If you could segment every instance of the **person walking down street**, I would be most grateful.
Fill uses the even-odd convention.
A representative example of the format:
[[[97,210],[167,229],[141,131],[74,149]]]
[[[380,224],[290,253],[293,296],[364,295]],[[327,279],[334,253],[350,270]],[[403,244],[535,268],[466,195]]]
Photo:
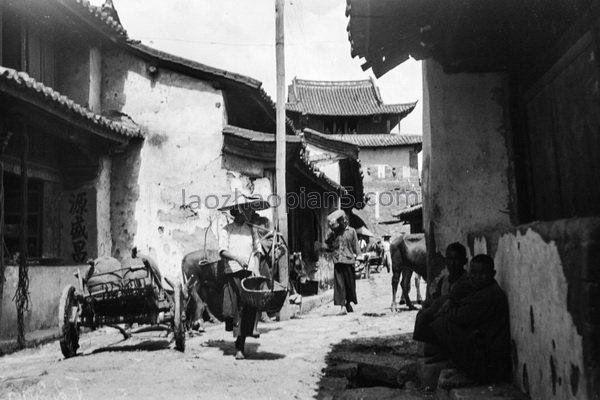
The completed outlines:
[[[355,279],[355,266],[356,258],[360,253],[359,243],[356,232],[348,223],[348,218],[345,212],[340,209],[328,215],[329,231],[325,239],[324,250],[331,252],[334,264],[334,304],[345,307],[347,312],[354,312],[351,303],[357,304],[356,286]]]
[[[382,244],[383,252],[383,264],[387,271],[389,273],[392,267],[391,247],[390,240],[390,236],[385,234],[384,239],[384,240]]]
[[[245,359],[244,351],[246,338],[250,336],[257,336],[255,330],[257,312],[255,308],[241,303],[240,294],[242,289],[241,282],[244,278],[254,275],[259,275],[259,255],[261,251],[260,240],[252,222],[256,220],[255,211],[265,209],[270,207],[267,201],[250,197],[238,199],[233,205],[219,209],[223,211],[229,210],[234,220],[221,228],[219,235],[219,254],[224,261],[225,271],[225,281],[223,305],[223,313],[225,320],[225,331],[232,331],[235,338],[236,359]]]

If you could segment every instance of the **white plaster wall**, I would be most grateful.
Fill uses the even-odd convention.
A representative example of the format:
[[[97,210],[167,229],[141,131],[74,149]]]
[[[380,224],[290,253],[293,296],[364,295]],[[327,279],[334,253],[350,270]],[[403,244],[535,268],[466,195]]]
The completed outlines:
[[[432,60],[423,62],[424,85],[423,189],[424,195],[424,226],[427,234],[435,237],[436,248],[428,251],[443,253],[447,245],[455,241],[466,244],[468,236],[474,233],[489,234],[488,245],[494,250],[497,233],[511,227],[509,202],[510,192],[508,174],[509,163],[505,139],[509,131],[505,109],[508,103],[508,93],[505,74],[446,74],[438,63]]]
[[[409,167],[409,148],[395,147],[390,148],[364,148],[360,150],[359,158],[363,167],[375,165],[389,165],[396,168],[399,174],[402,175],[402,166]]]
[[[327,151],[313,145],[307,144],[306,147],[310,161],[316,161],[316,164],[319,170],[323,172],[328,178],[337,183],[340,183],[340,174],[339,161],[340,155],[329,151]]]
[[[146,73],[146,63],[128,55],[112,54],[104,57],[105,84],[103,88],[103,109],[116,109],[128,115],[143,128],[146,134],[145,142],[141,150],[138,182],[140,194],[132,214],[136,224],[134,243],[139,249],[155,258],[163,273],[171,277],[179,275],[181,259],[185,253],[203,247],[204,231],[208,226],[211,212],[203,202],[210,195],[220,196],[228,192],[226,172],[220,169],[220,155],[225,112],[223,94],[205,82],[162,69],[154,80]],[[193,196],[198,196],[202,203],[193,211],[179,208]],[[130,249],[121,249],[125,253]]]
[[[133,245],[154,258],[165,275],[172,278],[179,276],[182,257],[189,252],[203,249],[207,230],[212,220],[216,221],[219,214],[216,210],[223,203],[225,195],[232,194],[236,187],[243,187],[246,194],[256,190],[264,191],[265,182],[254,181],[235,173],[228,174],[222,166],[221,152],[223,139],[222,129],[227,119],[223,94],[209,83],[161,68],[155,77],[148,76],[146,63],[128,54],[110,53],[103,55],[104,84],[102,89],[104,110],[117,110],[128,115],[143,128],[146,136],[139,155],[131,154],[128,161],[139,174],[121,188],[113,188],[113,196],[128,198],[124,190],[139,190],[139,196],[133,197],[130,206],[124,203],[113,209],[113,253],[125,256]],[[206,236],[206,249],[215,251],[218,247],[217,232],[213,227]],[[113,204],[118,203],[118,199],[113,199]]]
[[[553,399],[567,400],[572,399],[588,399],[586,376],[583,364],[583,352],[582,337],[578,335],[573,319],[567,308],[567,300],[568,286],[560,256],[554,242],[546,243],[540,235],[529,228],[525,233],[507,234],[500,238],[495,258],[497,273],[497,280],[508,295],[510,311],[511,335],[518,353],[518,365],[513,372],[514,379],[522,390],[529,392],[532,399],[546,400]],[[579,372],[577,395],[573,394],[571,383],[573,367],[578,368]],[[551,361],[556,365],[556,379],[554,385],[552,378]],[[525,367],[527,378],[523,379]]]
[[[95,185],[96,193],[96,206],[97,224],[96,228],[97,232],[97,257],[110,256],[112,248],[111,235],[110,210],[111,182],[110,184],[111,164],[111,159],[108,157],[102,157],[99,162],[100,164],[100,170],[98,178]]]
[[[41,329],[50,329],[58,326],[58,307],[63,288],[68,285],[79,286],[74,274],[78,269],[83,270],[89,267],[86,265],[78,266],[38,266],[30,267],[28,271],[29,277],[30,308],[24,315],[25,331],[30,332]],[[17,332],[17,315],[15,303],[13,299],[18,283],[18,266],[6,266],[5,274],[4,290],[0,305],[2,309],[0,324],[0,339],[16,338]]]

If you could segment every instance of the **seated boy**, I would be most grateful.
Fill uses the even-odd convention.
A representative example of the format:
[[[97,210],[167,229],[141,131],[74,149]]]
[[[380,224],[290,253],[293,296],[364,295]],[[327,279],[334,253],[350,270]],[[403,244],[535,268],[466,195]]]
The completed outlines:
[[[493,259],[486,255],[478,255],[472,258],[469,276],[474,289],[474,292],[451,305],[446,313],[437,317],[430,324],[436,338],[442,348],[450,357],[453,362],[473,379],[482,382],[500,381],[506,378],[510,369],[510,337],[508,304],[506,296],[494,278],[495,272]]]

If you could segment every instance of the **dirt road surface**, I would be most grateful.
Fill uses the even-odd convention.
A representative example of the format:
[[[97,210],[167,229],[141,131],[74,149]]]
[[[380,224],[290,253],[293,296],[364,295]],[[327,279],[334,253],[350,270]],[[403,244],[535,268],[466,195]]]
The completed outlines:
[[[247,340],[248,359],[239,361],[234,360],[234,345],[231,333],[225,332],[223,324],[209,325],[205,333],[187,339],[185,354],[175,351],[169,337],[157,332],[141,334],[125,341],[117,331],[107,327],[81,336],[78,356],[64,360],[57,341],[0,358],[0,399],[263,399],[311,399],[317,396],[326,358],[332,347],[343,340],[393,335],[411,332],[416,312],[404,309],[396,314],[390,311],[391,295],[390,274],[384,273],[371,275],[371,280],[357,280],[358,304],[353,313],[347,314],[331,304],[325,305],[303,316],[287,321],[260,324],[261,338]]]

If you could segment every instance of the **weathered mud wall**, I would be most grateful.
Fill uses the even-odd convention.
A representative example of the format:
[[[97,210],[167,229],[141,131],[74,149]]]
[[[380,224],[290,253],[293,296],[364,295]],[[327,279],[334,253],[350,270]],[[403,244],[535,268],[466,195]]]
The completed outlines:
[[[115,110],[126,115],[142,127],[146,137],[143,143],[131,145],[113,164],[111,203],[113,255],[122,257],[129,253],[133,246],[155,258],[164,274],[171,277],[179,276],[182,257],[188,252],[204,248],[206,232],[206,249],[214,251],[218,248],[216,233],[211,223],[218,214],[216,210],[237,187],[247,194],[256,192],[262,183],[234,173],[230,174],[222,166],[221,152],[222,144],[222,129],[227,120],[223,93],[207,82],[158,67],[157,73],[151,73],[147,62],[130,55],[119,52],[103,54],[103,110]],[[264,189],[266,195],[270,193],[270,184],[268,190]]]
[[[423,63],[424,89],[423,188],[424,208],[424,225],[427,241],[430,266],[429,277],[439,275],[440,267],[434,263],[435,255],[443,254],[447,245],[456,241],[467,244],[475,233],[485,236],[493,255],[499,232],[511,228],[511,200],[510,163],[508,158],[506,136],[510,133],[507,118],[508,93],[505,76],[501,74],[446,74],[437,62],[428,60]]]
[[[510,307],[511,334],[513,342],[513,378],[523,391],[529,393],[532,399],[591,399],[599,395],[600,362],[600,326],[598,318],[598,308],[600,303],[599,278],[597,259],[600,249],[600,219],[572,219],[543,223],[537,223],[521,228],[516,232],[503,235],[500,239],[495,257],[498,281],[507,293]]]
[[[65,286],[70,284],[77,287],[77,281],[74,275],[78,268],[83,270],[88,266],[83,265],[79,266],[37,266],[29,268],[30,309],[24,314],[25,331],[30,332],[41,329],[50,329],[58,326],[58,307],[62,291]],[[5,272],[5,278],[3,295],[1,300],[2,316],[0,323],[0,339],[17,338],[17,316],[15,303],[13,299],[18,283],[18,266],[7,266]]]

